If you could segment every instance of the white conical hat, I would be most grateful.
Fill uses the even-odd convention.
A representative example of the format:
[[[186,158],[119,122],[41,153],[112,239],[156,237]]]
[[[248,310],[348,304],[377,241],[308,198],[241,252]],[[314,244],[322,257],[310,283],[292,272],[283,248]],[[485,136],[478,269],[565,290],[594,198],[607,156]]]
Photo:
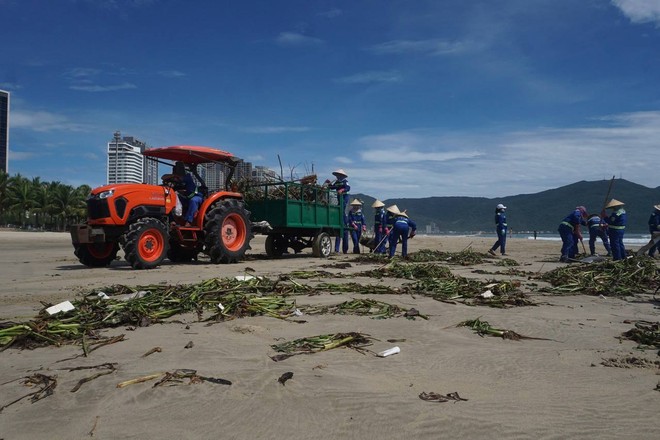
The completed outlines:
[[[625,205],[624,203],[615,199],[611,199],[609,203],[605,206],[606,209]]]
[[[400,212],[400,211],[396,204],[386,208],[387,211],[394,214],[399,214]]]
[[[350,204],[350,205],[357,206],[362,206],[363,203],[359,200],[357,198],[353,200]]]
[[[339,169],[333,172],[331,173],[339,178],[339,176],[348,177],[348,175],[343,169]]]
[[[378,200],[375,200],[371,206],[373,208],[379,208],[385,206],[385,205],[382,201]]]
[[[656,205],[654,205],[654,209],[660,211],[660,204]]]

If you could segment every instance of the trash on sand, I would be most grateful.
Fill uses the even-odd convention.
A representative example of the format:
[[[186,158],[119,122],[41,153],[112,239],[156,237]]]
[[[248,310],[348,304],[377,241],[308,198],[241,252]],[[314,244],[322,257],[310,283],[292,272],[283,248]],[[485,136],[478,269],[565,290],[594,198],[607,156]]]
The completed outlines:
[[[492,298],[494,296],[493,292],[489,289],[482,293],[480,296],[484,298]]]
[[[286,381],[293,378],[293,372],[287,372],[283,374],[278,378],[278,382],[282,384],[284,386]]]
[[[378,356],[381,357],[385,357],[396,354],[400,353],[400,348],[397,346],[391,348],[378,353]]]
[[[234,277],[236,278],[235,279],[239,281],[248,281],[254,279],[255,279],[255,277],[250,275],[238,275]]]
[[[297,316],[301,316],[303,315],[303,311],[302,313],[298,308],[296,308],[293,313],[293,314]]]
[[[100,299],[104,299],[105,300],[111,298],[104,292],[101,291],[97,293],[97,295]]]
[[[65,312],[70,311],[76,309],[70,301],[65,301],[60,303],[53,306],[47,308],[46,311],[51,316],[60,312]]]
[[[455,403],[459,401],[466,401],[469,399],[465,399],[459,396],[458,392],[454,392],[443,395],[438,393],[432,392],[427,393],[423,392],[419,394],[419,398],[426,401],[442,402],[453,401]]]

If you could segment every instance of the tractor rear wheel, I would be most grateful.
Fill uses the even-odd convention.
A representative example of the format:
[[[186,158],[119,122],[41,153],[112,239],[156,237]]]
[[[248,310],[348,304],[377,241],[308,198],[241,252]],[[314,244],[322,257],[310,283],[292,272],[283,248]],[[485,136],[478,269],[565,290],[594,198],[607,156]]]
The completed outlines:
[[[104,267],[109,265],[116,258],[119,248],[118,244],[115,242],[107,242],[103,243],[77,244],[74,248],[74,253],[81,263],[90,267]]]
[[[154,218],[143,218],[130,225],[128,232],[126,233],[124,250],[126,259],[134,269],[151,269],[161,264],[167,253],[169,247],[168,238],[168,233],[165,225],[160,221]]]
[[[243,202],[235,199],[228,199],[223,201],[210,211],[206,216],[205,233],[205,251],[209,256],[212,263],[235,263],[244,258],[245,253],[250,247],[250,241],[253,236],[249,219],[250,214],[245,208]]]

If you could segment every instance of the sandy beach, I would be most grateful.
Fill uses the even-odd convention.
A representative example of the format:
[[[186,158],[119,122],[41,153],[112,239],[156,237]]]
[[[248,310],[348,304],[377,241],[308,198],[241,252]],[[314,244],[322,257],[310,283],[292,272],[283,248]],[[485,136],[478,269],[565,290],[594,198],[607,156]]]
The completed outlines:
[[[655,389],[660,381],[657,350],[639,351],[635,342],[617,339],[636,320],[659,321],[660,309],[651,294],[625,297],[541,294],[536,289],[544,283],[526,276],[494,274],[496,258],[475,266],[447,266],[454,274],[478,279],[517,280],[534,306],[501,309],[444,302],[417,295],[372,295],[374,299],[421,311],[429,320],[397,318],[377,320],[362,316],[326,314],[302,316],[303,324],[264,316],[227,321],[208,326],[192,314],[176,316],[165,323],[131,329],[120,327],[101,331],[107,336],[124,334],[126,340],[100,348],[84,358],[79,344],[23,350],[11,348],[0,353],[0,407],[32,391],[18,380],[36,373],[58,377],[55,393],[33,404],[26,398],[0,412],[0,439],[312,439],[453,439],[651,439],[660,433],[660,392]],[[186,284],[213,278],[250,274],[273,278],[295,270],[314,270],[330,263],[351,262],[353,255],[334,255],[326,260],[314,258],[308,253],[265,259],[264,237],[255,237],[246,261],[231,265],[212,265],[202,258],[196,264],[164,264],[155,270],[137,271],[120,259],[107,268],[86,268],[75,259],[68,234],[0,231],[0,321],[25,321],[35,316],[44,302],[54,304],[113,285]],[[341,332],[361,332],[376,340],[369,349],[376,353],[398,345],[401,353],[383,358],[344,348],[274,362],[272,344],[297,338]],[[507,243],[507,254],[526,272],[542,273],[559,267],[559,242],[512,239]],[[153,381],[117,388],[117,384],[132,378],[181,369],[195,369],[200,375],[230,380],[231,386],[206,382],[153,388]],[[484,253],[495,239],[480,237],[416,237],[409,242],[409,253],[425,248],[456,253],[467,248]],[[479,317],[497,327],[548,340],[511,340],[479,336],[467,327],[455,327],[459,322]],[[80,380],[98,371],[70,369],[116,362],[117,369],[70,392]],[[347,294],[295,297],[297,304],[336,304],[359,295]],[[647,367],[607,367],[603,361],[631,357],[648,360]],[[457,394],[466,400],[438,403],[418,398],[420,393]],[[330,280],[384,285],[402,280],[359,277]],[[346,269],[322,269],[355,274],[379,265],[353,263]],[[283,385],[277,381],[285,371],[294,375]],[[156,346],[162,350],[147,357],[142,356]]]

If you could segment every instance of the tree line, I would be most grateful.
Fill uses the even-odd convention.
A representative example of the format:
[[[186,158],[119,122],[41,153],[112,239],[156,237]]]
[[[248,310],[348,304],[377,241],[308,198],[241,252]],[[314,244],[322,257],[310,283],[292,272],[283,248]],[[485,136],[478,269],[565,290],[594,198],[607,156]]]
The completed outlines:
[[[7,226],[14,226],[24,228],[33,228],[60,231],[66,230],[68,225],[81,222],[86,219],[86,199],[92,188],[86,184],[76,187],[64,184],[58,181],[52,182],[42,181],[39,177],[27,178],[19,174],[11,176],[0,170],[0,224]]]

